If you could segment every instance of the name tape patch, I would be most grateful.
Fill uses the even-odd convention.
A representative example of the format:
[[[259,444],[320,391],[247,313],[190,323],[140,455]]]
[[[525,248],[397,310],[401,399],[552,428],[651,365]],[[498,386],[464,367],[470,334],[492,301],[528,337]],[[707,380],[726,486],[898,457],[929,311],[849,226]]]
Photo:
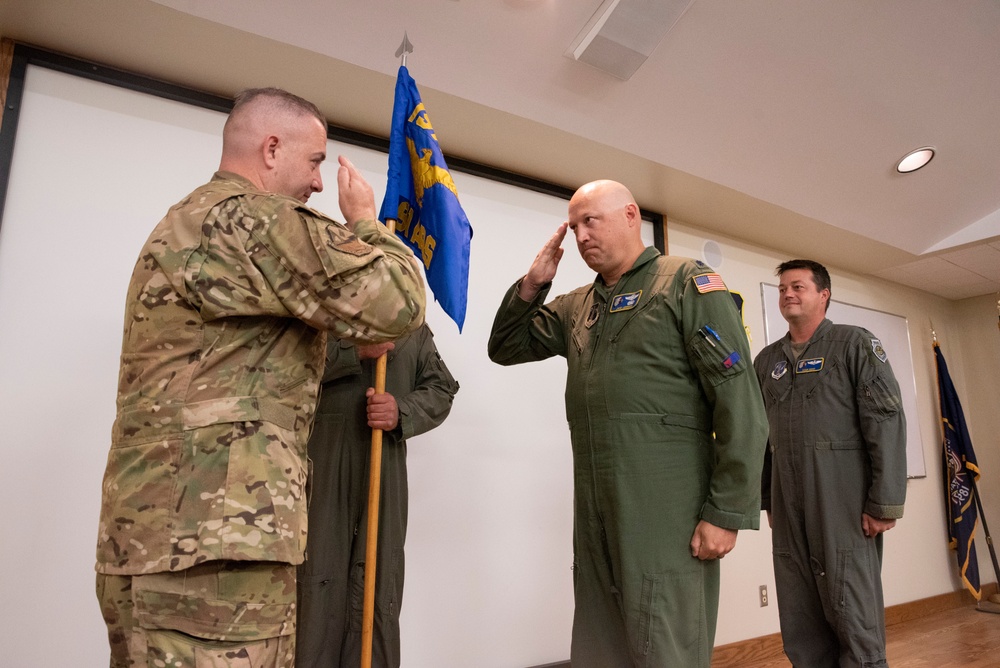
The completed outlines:
[[[824,358],[815,358],[800,360],[796,363],[796,374],[819,372],[823,369],[824,362]]]
[[[640,290],[632,293],[618,295],[613,298],[609,311],[611,313],[630,310],[638,304],[643,290]]]

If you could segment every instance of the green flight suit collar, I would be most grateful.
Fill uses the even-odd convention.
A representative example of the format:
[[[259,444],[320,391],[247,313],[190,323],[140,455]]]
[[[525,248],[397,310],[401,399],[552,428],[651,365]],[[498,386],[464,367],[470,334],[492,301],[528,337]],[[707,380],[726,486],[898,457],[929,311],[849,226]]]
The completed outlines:
[[[654,247],[650,246],[645,248],[635,261],[630,269],[623,274],[615,285],[610,287],[606,286],[600,274],[595,275],[594,288],[597,293],[603,297],[613,294],[622,288],[629,278],[637,273],[639,269],[661,256],[660,251]]]
[[[820,340],[825,337],[829,330],[833,325],[832,321],[828,318],[824,318],[807,342],[801,353],[803,355],[813,343]],[[782,345],[782,349],[786,356],[790,360],[796,360],[793,353],[790,332],[787,332],[781,340]]]

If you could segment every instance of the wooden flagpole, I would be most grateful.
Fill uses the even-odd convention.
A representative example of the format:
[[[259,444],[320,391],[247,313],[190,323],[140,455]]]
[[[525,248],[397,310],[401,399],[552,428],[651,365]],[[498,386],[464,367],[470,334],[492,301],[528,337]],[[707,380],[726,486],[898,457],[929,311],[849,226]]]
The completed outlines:
[[[374,606],[380,494],[382,447],[383,430],[373,428],[371,442],[368,511],[365,560],[362,635],[361,668],[371,668],[374,618]],[[376,362],[374,389],[377,395],[385,392],[387,364],[387,353],[383,353]],[[390,219],[385,222],[390,234],[395,234],[395,220]]]
[[[378,527],[378,518],[380,495],[382,449],[382,429],[373,429],[371,447],[367,530],[364,581],[364,592],[362,630],[361,668],[371,668],[373,635]],[[385,392],[387,354],[384,353],[377,359],[374,390],[377,395]],[[401,65],[406,66],[406,55],[414,50],[404,30],[404,38],[395,55],[402,58]],[[388,219],[384,222],[390,234],[395,234],[396,219]]]

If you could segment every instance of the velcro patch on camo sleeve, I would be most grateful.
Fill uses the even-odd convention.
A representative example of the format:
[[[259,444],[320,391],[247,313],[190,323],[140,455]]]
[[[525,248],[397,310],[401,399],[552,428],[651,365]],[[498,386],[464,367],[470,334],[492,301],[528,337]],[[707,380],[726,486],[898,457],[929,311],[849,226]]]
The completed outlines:
[[[352,234],[346,235],[342,229],[335,225],[327,225],[326,230],[328,236],[327,245],[332,248],[338,251],[355,256],[363,256],[372,252],[373,247]]]
[[[721,277],[716,273],[708,273],[699,275],[693,277],[694,284],[699,293],[705,293],[727,289]]]

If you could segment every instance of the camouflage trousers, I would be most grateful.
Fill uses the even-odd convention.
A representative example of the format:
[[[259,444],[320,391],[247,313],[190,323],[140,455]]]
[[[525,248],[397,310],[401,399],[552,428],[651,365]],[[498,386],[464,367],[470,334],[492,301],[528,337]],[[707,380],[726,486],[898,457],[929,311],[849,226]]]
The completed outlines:
[[[295,649],[296,567],[290,564],[261,562],[212,561],[182,571],[130,576],[97,574],[97,595],[108,630],[111,653],[110,668],[133,668],[140,666],[167,668],[293,668]]]

